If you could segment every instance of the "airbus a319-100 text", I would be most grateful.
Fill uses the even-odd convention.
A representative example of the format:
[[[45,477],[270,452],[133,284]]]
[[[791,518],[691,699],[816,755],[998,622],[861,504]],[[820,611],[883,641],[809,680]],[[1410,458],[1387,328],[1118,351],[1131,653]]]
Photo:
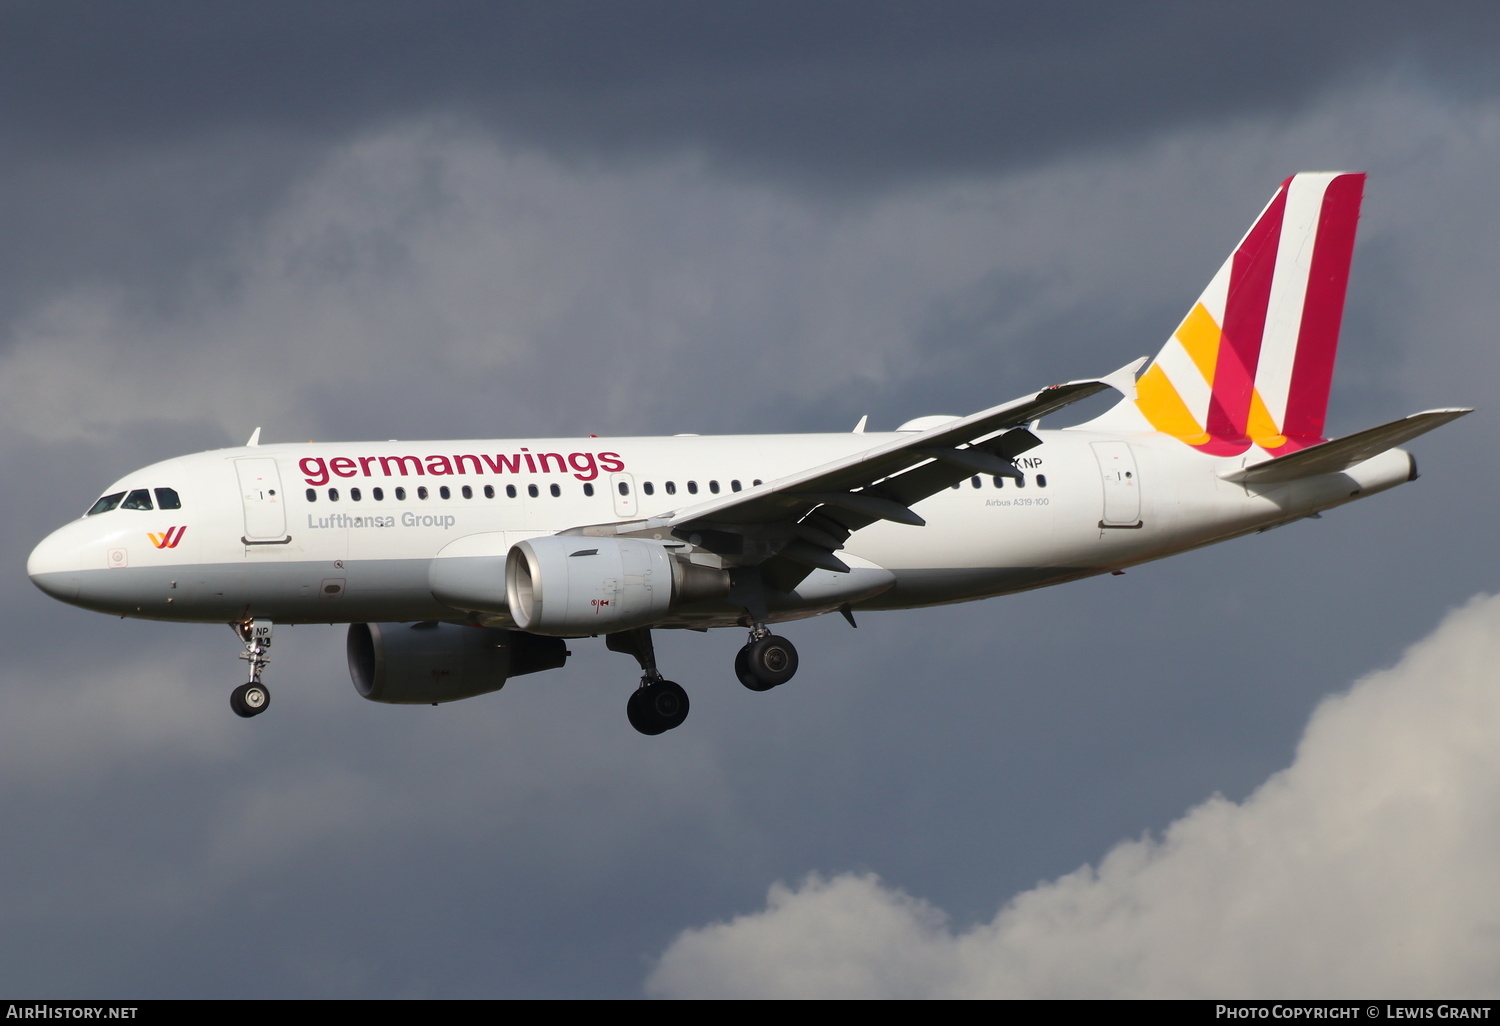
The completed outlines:
[[[1148,367],[1144,358],[1102,378],[1063,383],[963,418],[922,418],[891,432],[802,435],[283,445],[258,443],[167,460],[121,477],[82,517],[58,529],[32,551],[27,572],[48,595],[95,611],[150,619],[229,623],[242,639],[250,680],[233,691],[230,705],[243,717],[265,711],[270,693],[262,680],[275,623],[348,623],[348,664],[359,694],[378,702],[433,705],[501,689],[508,678],[564,665],[567,640],[602,635],[610,649],[635,656],[642,674],[626,708],[635,729],[654,735],[683,723],[688,695],[657,669],[651,631],[664,628],[748,630],[734,670],[745,687],[763,692],[788,682],[799,666],[795,648],[770,625],[837,611],[843,616],[992,597],[1108,572],[1303,518],[1416,478],[1414,460],[1397,446],[1469,411],[1434,409],[1331,441],[1322,435],[1365,176],[1353,173],[1303,173],[1286,180]],[[1109,388],[1122,395],[1104,414],[1078,426],[1043,430],[1040,421]]]

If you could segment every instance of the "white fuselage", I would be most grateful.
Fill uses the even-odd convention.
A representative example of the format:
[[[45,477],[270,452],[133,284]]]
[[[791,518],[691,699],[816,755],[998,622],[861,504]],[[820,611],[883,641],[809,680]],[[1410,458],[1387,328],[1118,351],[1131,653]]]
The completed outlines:
[[[232,622],[263,618],[284,623],[447,620],[508,624],[502,599],[479,611],[444,602],[440,580],[458,574],[499,575],[511,544],[586,525],[650,518],[861,452],[899,437],[890,433],[751,436],[267,445],[205,452],[155,464],[122,478],[104,494],[175,491],[180,508],[114,508],[68,523],[36,547],[27,569],[39,586],[57,598],[98,611],[157,619]],[[855,532],[839,554],[853,574],[817,569],[800,590],[773,603],[771,620],[793,619],[840,608],[903,608],[987,597],[1101,573],[1299,518],[1400,483],[1413,476],[1409,457],[1394,449],[1348,470],[1257,488],[1221,479],[1246,461],[1207,456],[1164,434],[1123,435],[1070,429],[1035,432],[1043,443],[1017,459],[1021,481],[980,475],[915,504],[923,528],[881,521]],[[743,620],[743,611],[725,601],[699,606],[658,626],[723,627]]]

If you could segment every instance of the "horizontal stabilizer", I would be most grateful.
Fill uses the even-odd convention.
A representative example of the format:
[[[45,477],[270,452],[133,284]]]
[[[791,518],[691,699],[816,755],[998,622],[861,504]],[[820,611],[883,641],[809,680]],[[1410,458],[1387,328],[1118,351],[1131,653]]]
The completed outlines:
[[[1426,411],[1338,439],[1322,443],[1223,475],[1226,481],[1246,483],[1273,483],[1346,470],[1375,456],[1471,412],[1467,407]]]

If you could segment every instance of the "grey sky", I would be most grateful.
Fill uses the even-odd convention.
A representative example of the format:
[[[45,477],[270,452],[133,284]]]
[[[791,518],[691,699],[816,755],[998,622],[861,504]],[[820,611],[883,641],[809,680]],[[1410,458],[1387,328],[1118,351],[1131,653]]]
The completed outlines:
[[[1494,333],[1500,115],[1492,53],[1497,17],[1484,5],[1122,5],[862,4],[2,4],[0,18],[0,459],[13,488],[0,537],[11,571],[0,678],[0,992],[73,996],[617,996],[673,991],[652,968],[683,931],[762,910],[773,882],[869,873],[951,915],[955,931],[990,922],[1007,899],[1178,818],[1217,791],[1238,802],[1286,765],[1316,704],[1427,635],[1449,609],[1495,587],[1486,410],[1416,443],[1419,483],[1310,522],[1107,578],[975,605],[794,626],[804,666],[794,686],[754,696],[732,680],[735,633],[661,638],[665,667],[693,693],[693,717],[676,733],[646,740],[624,723],[634,664],[583,641],[565,671],[517,680],[499,694],[437,709],[382,708],[359,700],[344,671],[341,628],[280,631],[269,676],[277,706],[250,724],[229,714],[237,645],[225,627],[124,623],[55,604],[21,572],[29,547],[128,469],[183,452],[242,442],[257,424],[275,439],[848,429],[865,412],[879,429],[925,413],[962,413],[1153,352],[1282,178],[1299,169],[1370,171],[1330,427],[1343,433],[1435,405],[1484,405],[1500,377]],[[1419,867],[1466,866],[1465,852],[1429,851]],[[1480,904],[1494,899],[1496,879],[1466,874]]]

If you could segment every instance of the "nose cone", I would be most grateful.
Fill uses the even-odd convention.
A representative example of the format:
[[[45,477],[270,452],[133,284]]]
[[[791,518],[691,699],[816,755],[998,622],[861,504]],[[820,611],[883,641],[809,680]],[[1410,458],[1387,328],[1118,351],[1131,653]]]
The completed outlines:
[[[40,590],[64,602],[75,602],[79,594],[81,578],[81,550],[74,532],[66,527],[51,534],[32,550],[27,563],[27,571],[32,581]]]

